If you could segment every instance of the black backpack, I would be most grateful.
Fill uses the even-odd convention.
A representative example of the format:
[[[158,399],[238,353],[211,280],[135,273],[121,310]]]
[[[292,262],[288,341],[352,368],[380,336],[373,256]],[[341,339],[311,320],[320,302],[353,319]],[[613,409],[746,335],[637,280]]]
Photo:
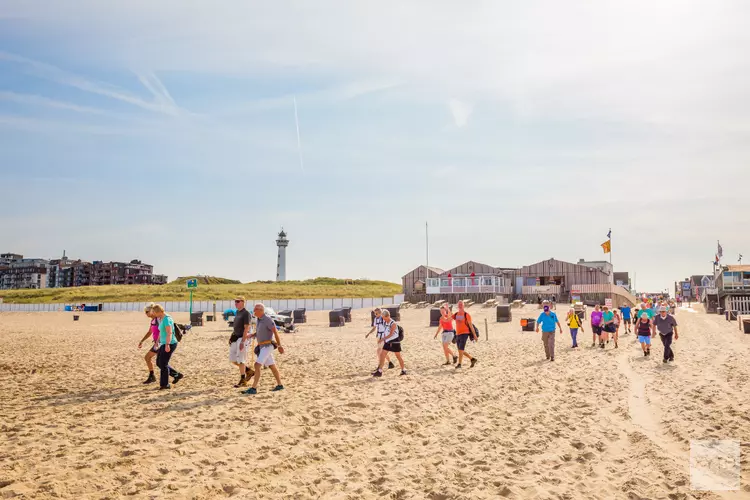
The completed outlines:
[[[181,342],[185,334],[191,329],[189,325],[179,324],[175,323],[174,325],[173,332],[178,342]]]
[[[402,326],[397,324],[398,332],[398,342],[399,342],[403,341],[404,337],[404,330]]]

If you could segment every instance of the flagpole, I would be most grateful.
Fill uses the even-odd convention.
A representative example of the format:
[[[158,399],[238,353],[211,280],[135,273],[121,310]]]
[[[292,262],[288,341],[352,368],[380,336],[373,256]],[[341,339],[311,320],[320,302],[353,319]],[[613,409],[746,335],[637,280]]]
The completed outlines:
[[[426,267],[425,288],[425,292],[427,285],[427,281],[429,277],[429,246],[428,227],[428,223],[426,220],[425,224],[426,236]]]
[[[612,266],[612,246],[611,231],[611,227],[609,230],[610,249],[610,263]],[[614,280],[614,277],[613,278]]]

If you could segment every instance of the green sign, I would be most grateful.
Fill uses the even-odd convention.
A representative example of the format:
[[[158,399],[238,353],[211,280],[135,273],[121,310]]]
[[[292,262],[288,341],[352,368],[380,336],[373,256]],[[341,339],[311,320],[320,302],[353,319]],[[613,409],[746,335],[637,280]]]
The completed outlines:
[[[190,279],[186,281],[187,285],[187,288],[190,289],[197,289],[198,285],[198,280],[196,279]]]

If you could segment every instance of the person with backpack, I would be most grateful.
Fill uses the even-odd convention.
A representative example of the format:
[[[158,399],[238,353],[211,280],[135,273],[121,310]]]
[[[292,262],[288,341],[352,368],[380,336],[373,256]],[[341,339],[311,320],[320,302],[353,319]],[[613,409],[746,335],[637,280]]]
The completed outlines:
[[[150,320],[150,328],[138,344],[138,348],[141,349],[145,341],[152,336],[153,344],[145,356],[145,361],[149,370],[148,378],[142,384],[148,384],[156,382],[154,371],[154,365],[153,358],[157,356],[159,343],[159,323],[153,314],[153,308],[155,304],[152,303],[145,307],[144,311],[146,315]],[[177,383],[184,376],[169,366],[169,376],[173,377],[173,383]]]
[[[608,306],[604,304],[602,314],[602,319],[603,331],[600,340],[599,348],[605,349],[605,342],[608,343],[609,341],[609,335],[610,333],[614,334],[616,330],[614,313],[610,311]]]
[[[403,359],[401,353],[401,342],[403,339],[403,328],[391,319],[390,311],[385,308],[382,312],[385,330],[383,348],[380,355],[379,364],[377,370],[371,374],[374,377],[381,377],[387,354],[390,352],[394,354],[399,363],[401,370],[401,376],[407,375]]]
[[[152,305],[152,314],[158,320],[159,330],[159,347],[158,347],[156,364],[160,369],[160,390],[167,390],[171,388],[169,381],[170,369],[169,362],[178,345],[177,337],[175,334],[175,324],[171,316],[167,315],[163,307],[158,304]],[[178,372],[173,382],[177,382],[184,377]]]
[[[450,314],[450,310],[446,304],[441,307],[441,316],[438,329],[434,337],[436,339],[442,332],[442,346],[446,361],[444,365],[457,364],[458,356],[453,354],[450,346],[455,337],[455,329],[453,325],[453,319]]]
[[[471,315],[465,309],[465,303],[460,299],[457,305],[458,311],[452,317],[456,324],[456,341],[458,352],[458,362],[455,368],[462,369],[462,362],[465,357],[470,360],[470,367],[473,368],[477,362],[477,358],[473,357],[465,350],[467,341],[470,339],[475,342],[477,341],[476,327],[473,325]]]
[[[571,348],[578,348],[577,339],[578,330],[584,332],[583,326],[580,318],[576,313],[574,308],[570,308],[569,312],[567,316],[567,323],[569,327],[572,340],[572,344]]]
[[[376,358],[379,362],[381,352],[383,348],[383,339],[385,332],[385,328],[381,309],[377,307],[374,311],[374,317],[371,330],[366,335],[366,339],[374,332],[376,332],[376,339],[377,343],[376,354]],[[391,361],[390,354],[386,352],[386,358],[388,362],[388,368],[391,369],[395,367],[394,363]]]

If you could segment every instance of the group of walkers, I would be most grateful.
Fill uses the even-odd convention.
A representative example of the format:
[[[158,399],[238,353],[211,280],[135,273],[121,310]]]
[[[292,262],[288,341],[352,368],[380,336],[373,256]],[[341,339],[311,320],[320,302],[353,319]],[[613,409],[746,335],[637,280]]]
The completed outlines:
[[[284,390],[273,355],[275,350],[284,353],[279,334],[273,319],[266,315],[263,303],[255,304],[252,315],[246,308],[246,299],[238,296],[235,300],[236,313],[232,333],[229,339],[229,362],[238,368],[240,378],[234,388],[244,388],[252,381],[251,387],[241,393],[256,395],[262,369],[269,368],[277,382],[272,391]],[[604,349],[611,339],[615,349],[619,348],[619,333],[622,325],[624,336],[635,331],[645,356],[650,356],[652,338],[658,334],[664,346],[664,363],[675,361],[671,342],[678,339],[677,323],[673,315],[669,314],[670,307],[665,302],[648,304],[644,301],[634,313],[628,305],[612,310],[607,306],[596,305],[589,318],[592,331],[592,348]],[[144,384],[155,383],[154,356],[160,372],[159,390],[171,389],[171,384],[177,384],[184,376],[170,365],[170,360],[178,346],[179,331],[173,320],[158,303],[145,307],[145,314],[150,320],[149,329],[138,345],[139,349],[150,336],[154,345],[144,357],[150,374]],[[466,351],[467,343],[478,341],[478,331],[463,301],[458,301],[455,314],[447,303],[441,307],[441,315],[434,339],[440,338],[446,366],[455,365],[455,369],[461,369],[465,360],[469,360],[471,369],[477,364],[477,358]],[[403,328],[392,318],[389,309],[376,308],[371,330],[364,337],[376,333],[377,368],[371,376],[382,377],[385,366],[389,369],[395,368],[391,355],[398,361],[402,376],[407,375],[401,347],[404,334]],[[555,336],[557,331],[563,334],[563,328],[554,309],[555,304],[545,300],[542,304],[543,311],[537,320],[536,331],[541,333],[547,361],[555,361]],[[566,317],[572,340],[571,349],[578,348],[578,332],[584,333],[585,316],[571,307]]]
[[[671,342],[678,339],[677,322],[674,315],[668,313],[675,308],[664,301],[651,303],[642,302],[634,314],[630,306],[623,306],[618,309],[613,309],[606,305],[596,305],[589,318],[592,331],[592,348],[598,347],[603,350],[611,341],[615,349],[619,348],[619,336],[621,327],[625,336],[635,331],[645,356],[649,356],[651,351],[651,339],[658,334],[664,346],[664,363],[675,361]],[[546,358],[552,362],[555,358],[555,334],[558,330],[562,334],[563,328],[549,301],[543,301],[543,311],[537,320],[536,327],[537,334],[541,331]],[[572,308],[567,312],[566,321],[569,328],[572,341],[571,349],[578,349],[577,334],[584,331],[583,324],[585,316]]]
[[[253,309],[254,319],[245,307],[247,300],[243,297],[238,297],[234,300],[237,311],[233,326],[233,331],[229,339],[229,362],[239,368],[240,381],[233,386],[237,388],[246,387],[252,377],[252,386],[241,393],[252,395],[257,394],[257,389],[263,368],[269,368],[276,380],[276,385],[271,391],[279,391],[284,389],[273,355],[275,349],[282,355],[284,351],[274,320],[265,314],[264,304],[256,304]],[[154,345],[144,357],[150,374],[144,384],[156,382],[152,358],[156,357],[156,364],[160,371],[160,390],[170,389],[169,377],[172,377],[172,384],[178,383],[184,376],[169,365],[170,358],[178,346],[178,336],[173,318],[167,314],[160,304],[151,304],[145,308],[145,315],[152,320],[149,329],[138,345],[139,349],[150,336]],[[251,341],[256,344],[252,354],[254,361],[252,369],[248,362],[248,353],[251,349]]]

